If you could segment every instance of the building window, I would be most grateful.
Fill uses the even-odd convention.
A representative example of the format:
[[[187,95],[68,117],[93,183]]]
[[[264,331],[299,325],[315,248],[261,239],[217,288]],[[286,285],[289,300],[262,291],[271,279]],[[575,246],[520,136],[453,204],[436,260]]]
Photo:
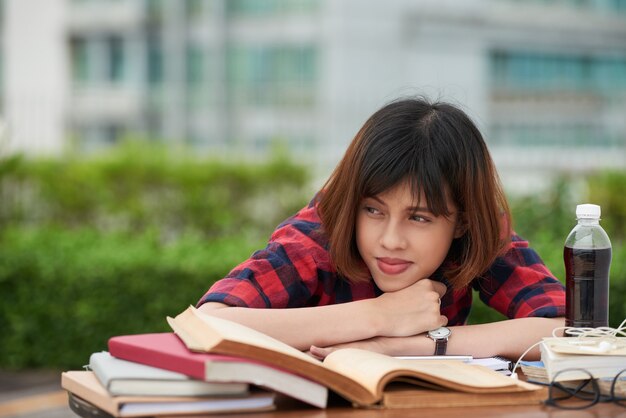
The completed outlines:
[[[149,84],[153,86],[161,85],[163,81],[163,48],[160,37],[155,34],[148,35],[147,46],[147,76]]]
[[[616,12],[621,13],[626,13],[626,0],[524,0],[519,3],[532,3],[545,5],[549,4],[562,6],[574,9],[579,9],[585,11],[596,11],[602,13],[612,13]]]
[[[71,62],[72,80],[76,83],[83,83],[89,81],[89,69],[88,50],[87,39],[80,37],[73,37],[70,41],[70,52]]]
[[[529,90],[533,92],[591,92],[611,95],[626,90],[626,56],[618,54],[613,56],[563,55],[536,53],[498,51],[491,54],[491,73],[494,89],[501,91],[516,91]]]
[[[226,3],[226,10],[228,15],[233,16],[267,16],[291,14],[309,14],[316,11],[319,8],[320,0],[228,0]]]
[[[526,148],[531,149],[540,147],[577,148],[616,148],[624,146],[618,135],[613,134],[600,124],[596,123],[552,124],[537,124],[496,124],[491,129],[491,144],[498,146],[511,146],[517,148]]]
[[[315,94],[316,74],[316,51],[314,47],[308,46],[269,46],[255,47],[242,46],[233,48],[228,51],[228,81],[231,97],[234,103],[262,106],[266,105],[277,106],[289,106],[310,107],[313,103]]]
[[[209,80],[206,73],[207,68],[206,63],[207,53],[200,45],[188,45],[186,52],[186,67],[187,103],[190,108],[201,108],[206,106],[208,102]]]
[[[123,38],[116,36],[112,36],[107,39],[108,59],[108,72],[107,77],[109,82],[117,83],[122,82],[124,78],[125,66],[124,45]]]
[[[205,78],[205,57],[204,52],[200,46],[194,45],[188,45],[186,52],[186,79],[189,87],[199,86]]]

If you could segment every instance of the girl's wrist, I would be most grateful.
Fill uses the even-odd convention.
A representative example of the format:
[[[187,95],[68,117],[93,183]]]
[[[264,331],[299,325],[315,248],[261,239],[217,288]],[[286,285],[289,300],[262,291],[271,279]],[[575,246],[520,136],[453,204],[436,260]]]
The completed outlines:
[[[427,355],[433,355],[435,348],[435,344],[433,340],[427,337],[426,333],[420,334],[408,337],[380,337],[380,343],[383,348],[383,352],[388,355],[393,356]]]
[[[384,317],[379,310],[377,304],[377,298],[372,299],[365,299],[356,303],[360,303],[361,313],[359,317],[364,320],[361,322],[367,327],[367,331],[371,334],[369,337],[377,337],[385,335],[385,330],[386,322]]]

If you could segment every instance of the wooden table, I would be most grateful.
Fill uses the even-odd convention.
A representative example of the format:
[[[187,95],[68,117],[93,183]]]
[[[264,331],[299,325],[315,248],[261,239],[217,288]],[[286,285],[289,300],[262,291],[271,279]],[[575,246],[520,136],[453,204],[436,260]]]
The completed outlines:
[[[290,399],[279,397],[277,401],[277,410],[269,412],[260,413],[227,415],[231,418],[271,418],[275,417],[288,418],[342,418],[346,417],[381,418],[433,417],[440,418],[488,418],[493,417],[516,418],[626,418],[626,408],[613,403],[600,403],[590,408],[583,410],[565,410],[543,405],[535,405],[483,407],[427,408],[384,410],[353,408],[348,404],[340,401],[333,401],[328,409],[318,409]]]

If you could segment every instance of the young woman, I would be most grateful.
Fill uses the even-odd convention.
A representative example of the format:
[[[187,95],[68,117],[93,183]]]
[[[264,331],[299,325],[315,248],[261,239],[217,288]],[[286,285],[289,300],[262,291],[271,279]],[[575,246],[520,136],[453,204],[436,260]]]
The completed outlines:
[[[337,347],[352,346],[394,355],[469,354],[479,357],[499,355],[515,358],[543,336],[550,336],[552,329],[564,325],[564,289],[526,242],[511,231],[509,209],[492,161],[481,134],[464,112],[447,103],[431,103],[422,99],[404,99],[390,103],[373,114],[356,135],[336,169],[309,205],[277,227],[265,249],[258,251],[211,287],[198,303],[201,311],[250,326],[321,358]],[[465,326],[472,302],[472,289],[478,290],[482,301],[511,319],[494,323]]]

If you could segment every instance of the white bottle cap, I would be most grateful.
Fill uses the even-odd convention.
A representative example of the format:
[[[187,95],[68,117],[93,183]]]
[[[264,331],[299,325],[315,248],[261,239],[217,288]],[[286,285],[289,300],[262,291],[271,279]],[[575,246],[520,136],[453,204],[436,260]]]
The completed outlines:
[[[601,208],[599,205],[591,204],[581,204],[576,206],[576,215],[577,219],[599,219],[601,214]]]

